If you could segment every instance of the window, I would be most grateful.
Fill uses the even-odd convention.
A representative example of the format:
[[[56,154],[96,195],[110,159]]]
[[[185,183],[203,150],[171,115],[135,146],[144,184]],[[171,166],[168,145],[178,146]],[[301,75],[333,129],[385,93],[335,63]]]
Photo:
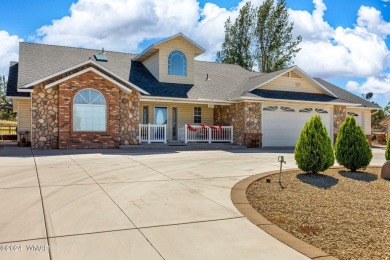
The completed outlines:
[[[143,106],[143,110],[142,121],[143,124],[148,124],[149,122],[149,106]]]
[[[329,113],[325,110],[323,109],[317,108],[314,110],[318,113],[326,114]]]
[[[176,50],[172,52],[171,52],[168,58],[168,75],[187,76],[187,67],[186,56],[180,51]]]
[[[106,101],[103,95],[99,92],[95,90],[91,89],[84,89],[77,94],[74,99],[73,108],[73,131],[81,131],[102,132],[106,131]]]
[[[352,112],[348,112],[349,117],[350,116],[357,117],[360,116],[356,113]]]
[[[281,109],[282,110],[286,112],[295,112],[295,110],[289,107],[286,107],[282,106]]]
[[[198,124],[202,123],[202,114],[201,107],[194,107],[194,123],[198,123]]]
[[[308,113],[312,112],[313,109],[311,108],[304,108],[298,111],[304,113]]]
[[[278,109],[278,107],[276,106],[267,106],[269,107],[264,107],[263,110],[266,111],[274,111]]]

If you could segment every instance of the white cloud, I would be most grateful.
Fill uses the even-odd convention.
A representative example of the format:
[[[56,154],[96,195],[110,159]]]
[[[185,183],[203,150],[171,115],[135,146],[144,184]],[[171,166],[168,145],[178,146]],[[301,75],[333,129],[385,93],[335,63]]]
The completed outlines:
[[[8,73],[10,61],[18,61],[19,41],[23,41],[19,37],[15,35],[11,35],[7,32],[2,30],[0,33],[0,76],[7,75],[8,75]]]
[[[197,0],[81,0],[71,5],[70,16],[64,17],[38,29],[37,34],[32,40],[43,43],[94,48],[100,48],[104,47],[109,50],[140,52],[140,43],[146,40],[154,40],[167,37],[177,33],[182,32],[193,39],[208,51],[199,58],[205,60],[214,60],[216,52],[220,49],[224,36],[224,24],[229,16],[234,19],[238,16],[238,10],[249,0],[242,0],[236,7],[229,10],[212,3],[206,3],[202,9]],[[251,4],[258,5],[264,0],[253,0]]]
[[[294,23],[294,35],[302,35],[303,39],[301,46],[302,50],[296,56],[295,63],[301,67],[311,75],[328,78],[333,77],[368,77],[377,75],[382,72],[384,68],[390,64],[390,53],[385,41],[386,36],[390,34],[390,23],[383,20],[380,12],[374,8],[362,6],[358,12],[357,25],[353,28],[345,28],[341,27],[333,28],[324,20],[324,11],[327,9],[322,0],[313,0],[315,7],[313,12],[289,10],[291,19]]]
[[[369,92],[373,92],[377,95],[383,94],[386,96],[390,96],[390,73],[385,75],[376,77],[368,77],[365,82],[364,82],[360,84],[358,82],[354,81],[348,81],[346,88],[351,91],[355,91],[364,94]]]

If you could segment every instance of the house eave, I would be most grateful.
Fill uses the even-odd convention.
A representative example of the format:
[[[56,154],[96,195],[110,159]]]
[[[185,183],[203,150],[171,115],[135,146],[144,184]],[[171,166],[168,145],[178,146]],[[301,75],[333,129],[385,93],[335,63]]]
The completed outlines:
[[[168,97],[148,96],[141,96],[139,101],[147,101],[162,102],[181,103],[206,104],[225,105],[230,105],[235,102],[212,99],[199,99],[179,98]]]
[[[75,73],[66,77],[53,82],[49,84],[45,85],[45,89],[48,89],[57,85],[65,81],[90,71],[100,76],[114,84],[120,88],[123,92],[128,94],[132,92],[133,91],[119,82],[109,77],[103,73],[92,67],[89,67],[85,69]]]
[[[248,97],[242,97],[236,101],[260,101],[283,102],[297,103],[312,104],[317,104],[333,106],[334,105],[340,105],[344,106],[355,107],[360,106],[360,104],[356,104],[337,102],[330,102],[310,101],[295,100],[281,99],[272,99],[266,98]]]
[[[182,33],[181,32],[177,34],[158,42],[153,44],[146,49],[135,57],[133,60],[136,61],[142,61],[146,59],[157,52],[158,50],[158,46],[166,42],[178,37],[182,37],[191,44],[197,49],[198,49],[198,52],[195,53],[195,57],[206,52],[206,50],[198,44],[192,40]]]
[[[270,82],[278,78],[282,75],[286,73],[290,72],[294,70],[298,70],[304,77],[319,88],[324,91],[328,94],[336,98],[339,98],[334,93],[329,90],[324,86],[315,80],[301,69],[297,66],[293,66],[287,70],[282,72],[274,77],[248,90],[248,92],[250,92],[261,87]]]
[[[30,83],[23,85],[18,88],[18,92],[32,92],[32,88],[27,91],[23,91],[29,88],[30,88],[35,85],[42,83],[52,78],[63,74],[70,71],[86,65],[92,65],[100,69],[110,75],[120,80],[136,90],[146,95],[150,95],[149,93],[141,88],[130,82],[125,80],[116,74],[107,69],[107,68],[103,67],[97,63],[92,60],[87,60],[87,61],[80,63],[68,68],[52,74],[40,79]]]

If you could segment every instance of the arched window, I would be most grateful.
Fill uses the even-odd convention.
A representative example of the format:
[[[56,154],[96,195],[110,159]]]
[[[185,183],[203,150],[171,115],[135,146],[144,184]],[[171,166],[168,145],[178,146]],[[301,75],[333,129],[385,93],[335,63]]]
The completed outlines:
[[[84,89],[77,94],[74,98],[73,109],[73,131],[106,132],[106,101],[104,97],[100,92],[93,89]]]
[[[172,52],[171,52],[168,57],[168,75],[186,76],[187,74],[187,65],[186,56],[180,51],[176,50]]]

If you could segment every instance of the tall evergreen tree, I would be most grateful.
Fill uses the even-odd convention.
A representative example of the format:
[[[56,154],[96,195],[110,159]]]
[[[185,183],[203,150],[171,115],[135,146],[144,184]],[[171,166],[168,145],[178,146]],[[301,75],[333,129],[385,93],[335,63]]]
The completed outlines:
[[[222,45],[222,50],[217,52],[217,62],[221,62],[225,63],[236,64],[241,66],[246,69],[251,70],[253,69],[254,61],[251,49],[252,49],[253,34],[252,32],[254,24],[254,16],[255,12],[251,3],[252,2],[247,2],[240,10],[238,18],[235,20],[234,24],[231,23],[230,16],[225,23],[225,39]]]
[[[257,64],[261,72],[273,72],[284,68],[290,65],[295,55],[301,50],[298,47],[302,39],[299,35],[295,40],[292,35],[293,23],[288,22],[288,13],[285,0],[280,0],[274,3],[274,0],[266,0],[257,10],[257,18],[256,27],[254,31],[254,36],[256,44],[256,52]]]
[[[15,113],[13,113],[13,109],[12,100],[6,97],[6,93],[7,83],[5,76],[1,76],[3,77],[0,77],[0,119],[7,120],[15,120]]]
[[[300,50],[298,46],[301,41],[301,36],[294,39],[292,35],[293,23],[288,23],[288,15],[285,0],[280,0],[275,3],[274,0],[266,0],[260,7],[256,8],[252,6],[251,2],[247,2],[240,10],[238,17],[233,24],[230,18],[225,22],[225,37],[221,51],[217,52],[217,62],[237,64],[251,71],[256,64],[258,69],[263,72],[272,72],[289,66],[296,54]]]

